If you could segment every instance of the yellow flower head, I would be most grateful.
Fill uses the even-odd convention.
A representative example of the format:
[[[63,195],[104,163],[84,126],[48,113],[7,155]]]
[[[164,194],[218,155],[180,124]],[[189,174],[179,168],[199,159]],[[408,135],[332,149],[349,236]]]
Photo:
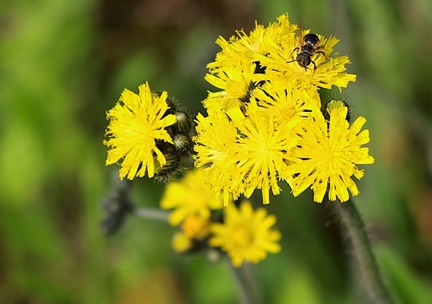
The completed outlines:
[[[294,33],[296,26],[289,23],[287,15],[283,15],[278,18],[278,22],[274,23],[270,23],[268,27],[257,25],[255,29],[248,35],[243,31],[238,31],[236,36],[233,37],[228,41],[221,37],[216,42],[222,49],[216,56],[216,60],[208,65],[209,72],[205,78],[209,83],[222,90],[224,92],[213,93],[209,93],[209,97],[203,102],[209,114],[215,111],[222,111],[227,108],[243,106],[242,102],[247,102],[254,88],[261,86],[263,82],[261,82],[262,76],[265,72],[266,67],[261,65],[257,57],[280,52],[282,44],[294,44]],[[214,94],[219,94],[216,96],[211,96]],[[224,95],[222,99],[220,94]]]
[[[221,198],[215,198],[211,189],[208,185],[204,183],[203,170],[201,169],[196,169],[194,170],[189,170],[181,181],[172,181],[167,184],[165,191],[160,204],[163,209],[174,209],[171,214],[169,219],[170,225],[179,225],[180,223],[191,215],[198,216],[204,219],[209,219],[211,214],[211,210],[220,209],[224,206]]]
[[[281,237],[280,231],[272,228],[276,221],[275,215],[267,215],[266,209],[262,208],[254,210],[249,202],[245,201],[241,205],[238,210],[233,203],[224,208],[225,214],[224,223],[216,223],[212,224],[210,230],[213,233],[209,241],[210,246],[219,247],[228,254],[234,266],[239,267],[244,262],[257,263],[266,258],[267,253],[277,253],[282,249],[278,243]]]
[[[278,18],[278,22],[270,23],[268,27],[256,24],[255,28],[249,35],[242,31],[237,31],[237,36],[232,36],[229,41],[220,36],[216,42],[220,46],[222,50],[217,54],[215,62],[209,63],[208,67],[211,74],[216,74],[223,73],[227,68],[230,69],[234,67],[241,70],[253,63],[257,61],[256,55],[265,55],[279,50],[282,44],[294,44],[294,32],[296,29],[296,25],[291,25],[287,15],[283,15]]]
[[[285,81],[291,79],[295,79],[298,85],[306,88],[310,86],[320,87],[330,89],[333,85],[340,89],[347,86],[349,82],[355,81],[356,75],[346,73],[346,69],[345,65],[350,63],[348,56],[333,56],[333,49],[339,40],[331,36],[328,38],[317,34],[318,42],[313,47],[312,56],[306,55],[310,62],[307,66],[302,66],[300,58],[309,52],[301,51],[305,45],[304,37],[311,31],[307,30],[302,32],[302,34],[297,38],[293,44],[284,44],[281,51],[276,53],[271,53],[266,56],[259,55],[257,59],[263,65],[267,67],[266,72],[266,77]]]
[[[319,108],[321,104],[320,98],[316,89],[312,88],[300,88],[294,83],[286,81],[282,83],[277,81],[266,83],[260,88],[255,89],[251,97],[257,102],[260,107],[264,108],[267,113],[279,124],[282,124],[291,120],[297,117],[307,117],[312,108],[318,107]],[[289,90],[285,89],[289,86]]]
[[[153,94],[150,90],[148,83],[139,86],[139,95],[126,89],[122,92],[119,102],[107,114],[109,125],[106,131],[106,135],[109,139],[104,141],[104,145],[109,146],[108,156],[106,162],[106,166],[120,161],[121,167],[119,174],[121,179],[125,177],[131,180],[136,176],[142,177],[147,173],[148,177],[153,177],[157,168],[165,165],[166,161],[165,157],[156,144],[159,142],[165,142],[172,143],[172,139],[165,128],[175,123],[176,119],[175,115],[165,113],[168,110],[167,97],[166,91],[159,95]]]
[[[228,116],[210,116],[206,118],[198,117],[197,133],[195,149],[197,153],[195,157],[195,166],[199,167],[204,166],[205,175],[208,182],[217,193],[222,192],[226,198],[228,193],[232,194],[234,200],[243,194],[247,198],[251,196],[255,189],[261,189],[264,204],[270,203],[269,194],[270,189],[275,194],[280,194],[278,179],[285,179],[287,168],[287,151],[296,145],[296,139],[295,132],[297,125],[301,122],[301,118],[292,113],[292,119],[282,122],[276,122],[265,108],[259,106],[253,98],[247,109],[247,116],[242,116],[242,112],[227,112]]]
[[[369,142],[369,130],[360,131],[367,120],[363,117],[358,117],[350,127],[347,120],[348,110],[347,106],[334,106],[330,112],[330,121],[326,121],[322,113],[318,110],[312,111],[307,128],[302,128],[298,144],[292,152],[293,162],[289,167],[289,171],[292,176],[290,183],[294,196],[298,195],[310,186],[314,193],[314,200],[321,203],[327,190],[330,200],[334,201],[338,198],[342,203],[349,199],[348,189],[354,197],[359,191],[351,176],[361,179],[364,175],[363,170],[358,169],[357,164],[373,164],[374,158],[369,153],[369,149],[361,146]]]

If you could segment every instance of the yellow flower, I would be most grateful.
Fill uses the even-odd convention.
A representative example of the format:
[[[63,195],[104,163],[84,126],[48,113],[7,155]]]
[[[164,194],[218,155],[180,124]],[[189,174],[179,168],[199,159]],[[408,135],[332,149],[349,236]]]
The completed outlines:
[[[277,123],[265,108],[259,106],[253,97],[247,108],[247,116],[242,116],[241,112],[227,112],[228,116],[210,116],[206,118],[199,116],[198,120],[195,150],[197,153],[195,157],[195,167],[203,167],[207,181],[217,193],[222,192],[225,198],[231,193],[235,201],[242,194],[249,198],[255,189],[261,189],[264,204],[270,203],[269,193],[270,188],[275,196],[281,192],[277,180],[286,178],[287,164],[287,151],[296,145],[296,138],[295,134],[297,125],[301,122],[301,118],[293,114],[292,119]]]
[[[119,174],[121,179],[125,177],[131,180],[136,176],[143,177],[146,173],[150,177],[154,176],[157,167],[161,167],[167,163],[165,157],[156,144],[161,141],[172,143],[172,139],[165,128],[176,123],[176,116],[165,112],[169,109],[167,102],[167,93],[164,92],[158,96],[151,92],[148,83],[146,84],[139,86],[139,94],[136,94],[126,89],[122,92],[119,102],[107,114],[109,125],[106,131],[106,135],[109,139],[104,141],[104,145],[109,146],[108,156],[106,161],[106,165],[110,165],[120,161],[121,167]]]
[[[279,230],[270,228],[276,223],[276,217],[273,215],[268,215],[264,208],[253,210],[250,203],[246,201],[241,204],[238,210],[233,203],[224,208],[225,214],[224,223],[216,223],[212,224],[210,230],[213,233],[209,241],[210,246],[219,247],[228,254],[234,266],[239,267],[244,262],[257,263],[266,258],[267,253],[278,253],[281,249],[278,243],[281,237]]]
[[[268,113],[279,125],[298,117],[307,117],[312,108],[318,107],[319,108],[321,104],[320,98],[316,89],[312,88],[300,88],[292,81],[282,83],[277,81],[266,83],[260,88],[255,89],[252,95],[254,100],[256,100],[259,106],[264,108]]]
[[[302,52],[302,48],[305,44],[304,38],[311,30],[301,31],[299,38],[294,34],[298,26],[289,24],[288,15],[283,15],[278,18],[278,22],[271,23],[266,28],[259,24],[249,35],[242,31],[237,32],[237,37],[233,37],[228,41],[221,37],[217,40],[217,44],[223,49],[216,55],[216,60],[208,65],[209,72],[205,79],[218,88],[228,91],[228,87],[236,87],[235,92],[244,94],[236,98],[244,98],[245,94],[250,86],[254,87],[265,82],[272,82],[278,79],[285,81],[293,79],[297,82],[297,86],[301,86],[306,88],[310,86],[326,88],[330,89],[334,85],[340,89],[347,86],[349,82],[355,81],[356,75],[346,73],[346,64],[350,63],[348,56],[337,56],[333,49],[339,40],[331,36],[327,38],[321,35],[317,35],[319,41],[313,46],[315,50],[310,58],[311,62],[307,67],[301,66],[297,60],[297,56]],[[228,93],[232,97],[237,97]]]
[[[312,111],[307,128],[303,128],[300,133],[300,139],[296,148],[292,150],[293,161],[289,167],[289,171],[292,176],[290,183],[294,197],[298,195],[310,186],[314,193],[314,200],[321,203],[328,188],[329,199],[333,201],[338,198],[342,203],[349,199],[348,189],[355,197],[359,192],[357,187],[351,176],[361,179],[364,174],[363,170],[358,169],[357,164],[373,164],[374,158],[369,153],[369,149],[361,146],[369,142],[369,130],[360,131],[367,120],[363,117],[358,117],[350,127],[347,120],[348,108],[344,106],[335,107],[330,113],[330,121],[326,121],[319,110]]]
[[[309,31],[304,31],[298,39],[293,44],[284,44],[280,52],[275,52],[265,55],[257,55],[257,60],[263,65],[267,67],[265,77],[285,81],[292,79],[296,80],[300,86],[307,87],[312,86],[330,89],[332,86],[336,86],[340,89],[347,86],[349,82],[356,81],[356,75],[346,73],[346,69],[345,65],[350,63],[349,58],[345,56],[332,57],[333,48],[339,40],[334,37],[325,38],[324,36],[318,35],[319,41],[316,45],[318,49],[311,57],[311,62],[306,68],[302,66],[296,61],[297,55],[301,52],[301,48],[304,44],[303,38]]]
[[[204,183],[203,170],[201,169],[196,169],[194,170],[189,170],[181,181],[172,181],[167,184],[165,191],[160,204],[163,209],[174,209],[170,216],[169,221],[171,225],[178,225],[189,216],[194,215],[207,219],[211,216],[211,210],[220,209],[224,206],[222,200],[214,197],[210,187]]]
[[[209,114],[228,110],[234,107],[244,107],[244,103],[248,101],[254,89],[265,83],[261,80],[266,68],[255,58],[260,55],[265,57],[270,53],[277,53],[281,51],[281,46],[285,44],[294,44],[294,33],[296,26],[289,23],[287,15],[283,15],[278,18],[278,22],[274,23],[270,23],[268,27],[257,25],[255,29],[248,35],[243,31],[238,31],[236,37],[233,37],[228,41],[221,37],[216,42],[223,48],[216,56],[216,60],[208,65],[209,72],[205,78],[209,83],[224,91],[214,93],[210,92],[208,98],[204,101],[204,105]],[[270,81],[272,78],[266,78],[265,81]]]
[[[253,99],[248,108],[248,117],[241,121],[234,121],[238,134],[236,141],[232,148],[235,156],[236,170],[232,172],[231,182],[229,189],[233,194],[236,200],[242,193],[246,198],[250,197],[255,189],[261,189],[263,202],[265,204],[270,203],[269,192],[271,188],[273,195],[277,195],[281,192],[278,184],[278,180],[285,179],[285,173],[287,170],[287,152],[296,145],[297,139],[295,135],[296,127],[301,122],[300,118],[296,117],[279,124],[275,122],[274,118],[266,111],[256,105]]]
[[[242,31],[237,31],[237,36],[231,37],[229,41],[220,36],[216,43],[223,49],[217,54],[215,62],[209,63],[208,67],[211,74],[223,73],[227,69],[234,67],[240,70],[257,61],[256,56],[258,54],[265,55],[279,50],[283,44],[294,44],[294,32],[297,26],[289,24],[288,15],[283,15],[278,18],[278,22],[271,23],[266,27],[256,24],[255,28],[249,35]]]

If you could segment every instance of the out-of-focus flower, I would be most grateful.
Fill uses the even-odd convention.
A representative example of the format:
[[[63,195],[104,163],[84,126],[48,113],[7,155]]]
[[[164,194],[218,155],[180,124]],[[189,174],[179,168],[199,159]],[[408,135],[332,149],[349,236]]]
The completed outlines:
[[[193,215],[201,217],[207,221],[211,214],[211,210],[220,209],[224,206],[221,198],[215,198],[211,189],[208,185],[204,183],[203,169],[188,170],[182,180],[178,181],[172,181],[167,184],[164,194],[161,200],[160,204],[163,209],[174,209],[169,218],[170,225],[178,225],[188,217]]]
[[[264,208],[259,208],[254,210],[249,202],[243,201],[238,209],[232,203],[224,209],[225,213],[224,222],[212,224],[210,230],[213,233],[209,241],[210,246],[219,247],[228,254],[234,266],[239,267],[244,262],[257,263],[266,258],[268,253],[278,253],[281,249],[278,242],[281,237],[280,232],[272,227],[276,221],[275,215],[268,215]]]

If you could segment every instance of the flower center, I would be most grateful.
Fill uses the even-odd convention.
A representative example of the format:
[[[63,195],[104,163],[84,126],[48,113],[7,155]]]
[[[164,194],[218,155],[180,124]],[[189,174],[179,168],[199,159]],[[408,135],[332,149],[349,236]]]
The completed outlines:
[[[245,225],[238,225],[232,232],[232,240],[235,244],[237,248],[243,248],[243,249],[248,247],[253,243],[254,237],[254,236],[251,230],[245,228]]]

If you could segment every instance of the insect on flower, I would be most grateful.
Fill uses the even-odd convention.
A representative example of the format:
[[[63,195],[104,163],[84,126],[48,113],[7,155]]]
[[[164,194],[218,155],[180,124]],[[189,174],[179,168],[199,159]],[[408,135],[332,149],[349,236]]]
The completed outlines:
[[[322,51],[319,50],[325,47],[319,44],[319,39],[317,35],[312,33],[307,33],[303,38],[303,45],[295,48],[291,53],[298,52],[297,56],[294,60],[288,61],[288,63],[296,61],[298,65],[306,69],[307,71],[307,67],[312,63],[314,67],[314,70],[316,70],[316,65],[314,61],[313,61],[311,57],[316,54],[320,54],[327,55]]]

